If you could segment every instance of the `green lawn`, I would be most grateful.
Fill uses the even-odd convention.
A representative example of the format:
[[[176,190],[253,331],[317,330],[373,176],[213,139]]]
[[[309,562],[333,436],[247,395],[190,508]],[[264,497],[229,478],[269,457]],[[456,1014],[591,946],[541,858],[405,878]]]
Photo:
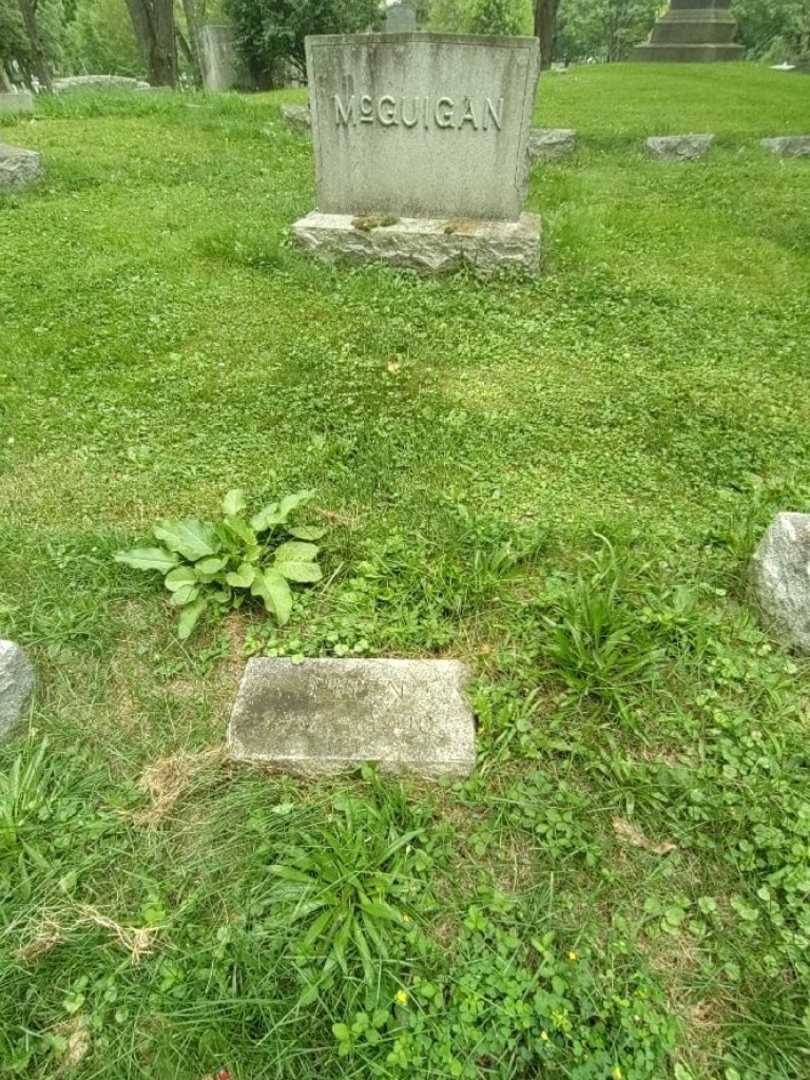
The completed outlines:
[[[577,154],[533,173],[528,207],[545,218],[547,273],[536,281],[413,278],[378,268],[335,270],[308,261],[289,246],[289,223],[313,207],[311,146],[283,126],[277,104],[304,98],[300,91],[248,97],[116,96],[42,103],[34,120],[1,117],[0,140],[42,150],[49,178],[31,192],[0,198],[0,633],[28,646],[42,678],[30,734],[0,749],[0,1076],[202,1080],[224,1068],[235,1078],[463,1077],[502,1080],[798,1080],[810,1074],[810,666],[770,640],[750,612],[745,573],[752,546],[776,509],[810,510],[810,161],[773,159],[757,146],[760,136],[810,132],[810,80],[749,66],[629,66],[583,68],[542,78],[535,122],[579,130]],[[459,655],[473,666],[480,764],[470,782],[443,787],[383,781],[371,771],[337,784],[304,784],[228,764],[221,753],[228,711],[246,655]],[[225,492],[239,486],[256,502],[311,487],[318,495],[300,520],[330,525],[321,550],[326,583],[302,592],[283,631],[252,606],[179,642],[159,581],[112,562],[114,551],[144,541],[157,518],[216,514]],[[667,167],[642,155],[645,135],[713,130],[719,142],[705,162]]]

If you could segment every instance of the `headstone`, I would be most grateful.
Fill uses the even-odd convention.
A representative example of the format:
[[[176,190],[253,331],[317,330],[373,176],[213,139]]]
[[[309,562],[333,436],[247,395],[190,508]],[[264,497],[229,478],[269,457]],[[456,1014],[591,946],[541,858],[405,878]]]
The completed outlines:
[[[407,2],[395,2],[387,4],[384,33],[409,33],[417,30],[417,18],[415,10]]]
[[[225,25],[208,25],[201,28],[198,38],[202,80],[204,89],[209,92],[223,92],[236,88],[239,84],[239,77],[233,26]]]
[[[377,228],[359,227],[370,235],[340,251],[353,221],[386,223],[383,245],[392,263],[420,268],[420,259],[411,260],[414,244],[421,248],[430,234],[436,247],[445,243],[454,256],[476,263],[477,253],[486,248],[488,267],[496,266],[502,243],[505,264],[535,271],[540,259],[540,220],[522,212],[528,181],[527,145],[539,66],[538,39],[431,34],[326,35],[307,38],[307,49],[318,211],[296,223],[293,232],[299,242],[323,258],[377,258]],[[346,218],[346,228],[336,226],[335,217]],[[534,245],[527,256],[529,235],[534,234]],[[517,231],[522,235],[519,248],[514,247]]]
[[[34,689],[35,680],[33,668],[24,651],[16,643],[6,640],[0,640],[0,742],[10,737],[21,719]]]
[[[779,513],[760,542],[753,559],[752,572],[755,597],[766,622],[786,645],[805,653],[810,653],[810,513]]]
[[[670,62],[706,62],[743,60],[745,52],[744,47],[735,41],[737,34],[737,21],[730,11],[731,0],[671,0],[669,10],[656,21],[648,42],[635,48],[632,58],[637,61]]]
[[[0,113],[9,113],[32,112],[34,107],[33,95],[27,91],[22,92],[0,93]]]
[[[712,146],[715,136],[711,134],[686,134],[688,135],[651,137],[646,140],[645,145],[649,155],[658,160],[679,162],[696,160],[704,156]]]
[[[80,75],[53,80],[52,86],[54,94],[61,95],[89,90],[140,91],[151,89],[150,83],[141,80],[124,76],[104,75]]]
[[[0,191],[21,187],[39,179],[44,175],[44,171],[39,153],[18,147],[0,143]]]
[[[305,776],[331,775],[373,761],[384,771],[429,777],[469,775],[475,764],[474,719],[464,693],[469,671],[461,662],[446,660],[348,659],[312,659],[298,663],[285,659],[254,658],[248,662],[236,699],[229,726],[229,748],[233,759],[265,764],[282,771]]]
[[[576,131],[569,129],[553,129],[531,128],[528,146],[529,159],[531,162],[556,160],[573,152],[576,148]]]
[[[761,146],[775,156],[792,158],[810,156],[810,134],[801,136],[787,136],[772,138],[761,139]]]
[[[309,107],[302,105],[282,105],[280,109],[283,118],[290,129],[298,134],[311,135],[311,119]]]

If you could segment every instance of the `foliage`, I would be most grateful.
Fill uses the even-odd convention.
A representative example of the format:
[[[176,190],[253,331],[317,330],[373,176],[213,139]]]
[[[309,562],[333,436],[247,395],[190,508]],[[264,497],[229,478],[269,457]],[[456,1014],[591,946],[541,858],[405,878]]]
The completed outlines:
[[[66,28],[66,56],[72,73],[100,73],[139,77],[143,77],[145,73],[143,56],[134,34],[130,19],[123,17],[123,0],[77,0],[73,17]]]
[[[531,33],[531,6],[528,0],[434,0],[431,6],[429,24],[431,29],[454,32],[505,35],[515,35]]]
[[[114,560],[139,570],[160,572],[171,595],[170,603],[179,609],[178,636],[182,640],[189,636],[202,615],[211,607],[221,612],[240,608],[248,596],[259,597],[281,627],[289,620],[294,597],[289,583],[312,583],[321,580],[322,573],[317,563],[318,547],[309,541],[322,537],[326,529],[310,526],[292,526],[287,522],[291,514],[311,498],[313,492],[300,492],[268,505],[248,519],[245,514],[247,504],[242,491],[232,490],[224,497],[222,521],[213,524],[194,518],[182,520],[162,520],[151,530],[162,547],[138,548],[117,553]]]
[[[810,2],[806,0],[734,0],[732,11],[738,21],[741,39],[750,55],[757,57],[767,56],[773,62],[797,58],[810,55]]]
[[[579,60],[589,57],[601,58],[610,62],[626,59],[631,48],[646,38],[661,8],[660,0],[563,0],[560,11],[557,39],[557,55],[562,58]]]
[[[16,0],[0,0],[0,62],[7,68],[14,81],[23,81],[29,84],[33,72],[34,60],[30,42]],[[62,0],[43,0],[37,6],[36,20],[41,42],[51,67],[55,67],[62,63],[65,33],[65,16]]]
[[[305,36],[316,34],[360,32],[375,24],[379,16],[377,0],[225,0],[225,11],[235,24],[238,44],[244,60],[259,86],[272,86],[279,63],[289,62],[303,78],[306,74]]]

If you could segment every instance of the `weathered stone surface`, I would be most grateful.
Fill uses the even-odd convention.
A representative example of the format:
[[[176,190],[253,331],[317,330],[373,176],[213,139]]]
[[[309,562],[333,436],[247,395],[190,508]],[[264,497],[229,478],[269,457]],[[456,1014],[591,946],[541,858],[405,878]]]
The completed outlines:
[[[151,90],[150,84],[142,80],[122,76],[108,75],[81,75],[53,80],[53,92],[59,95],[88,90]]]
[[[324,214],[314,211],[293,225],[293,235],[298,243],[324,261],[379,262],[394,267],[433,273],[448,272],[468,265],[484,277],[506,270],[532,274],[538,272],[541,264],[542,230],[540,218],[526,213],[516,222],[482,221],[467,219],[431,219],[399,218],[386,225],[386,218],[360,217]]]
[[[689,161],[699,159],[707,153],[713,144],[715,136],[711,134],[686,134],[688,135],[654,137],[648,138],[645,145],[649,154],[656,159],[664,161]]]
[[[761,139],[761,146],[776,156],[792,158],[797,157],[810,156],[810,134],[801,136],[787,136],[772,138]]]
[[[325,214],[390,214],[422,218],[456,217],[516,221],[520,215],[528,181],[529,164],[526,149],[539,67],[538,39],[419,33],[314,36],[306,39],[318,209]]]
[[[417,17],[416,12],[410,4],[401,0],[396,2],[389,2],[386,6],[386,15],[384,29],[386,33],[402,33],[417,31]]]
[[[463,690],[469,674],[464,664],[451,660],[315,659],[296,664],[286,659],[253,658],[248,662],[237,696],[229,725],[229,748],[233,759],[262,763],[296,775],[313,776],[332,774],[375,761],[384,771],[425,776],[466,776],[475,764],[474,719]]]
[[[44,175],[44,171],[39,153],[18,147],[0,143],[0,190],[6,190],[21,187],[39,179]]]
[[[555,160],[573,152],[576,148],[576,132],[571,129],[552,129],[532,128],[529,135],[528,146],[528,154],[531,162]]]
[[[24,651],[12,641],[0,640],[0,743],[11,736],[22,717],[33,691],[35,682],[33,668]]]
[[[9,113],[32,112],[34,107],[33,95],[26,90],[25,92],[7,93],[0,93],[0,113]]]
[[[282,105],[280,109],[283,118],[288,127],[296,133],[311,136],[311,130],[312,124],[309,106],[299,105]]]
[[[729,10],[731,0],[671,0],[670,9],[656,21],[648,42],[634,49],[633,59],[639,61],[706,62],[742,60],[745,52],[744,47],[735,41],[737,33],[737,21]]]
[[[756,599],[764,618],[777,636],[787,645],[810,654],[810,514],[785,512],[778,514],[762,539],[755,553],[752,566],[752,575]]]

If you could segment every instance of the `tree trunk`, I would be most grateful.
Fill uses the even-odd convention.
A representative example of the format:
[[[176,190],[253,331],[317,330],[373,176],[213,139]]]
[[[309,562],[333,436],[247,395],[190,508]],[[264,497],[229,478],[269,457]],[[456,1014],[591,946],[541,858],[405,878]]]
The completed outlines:
[[[541,69],[547,69],[551,66],[558,13],[561,0],[535,0],[534,13],[534,35],[540,39]]]
[[[201,26],[201,12],[194,0],[183,0],[183,6],[189,39],[189,44],[192,55],[191,61],[195,69],[196,82],[201,85],[202,79],[202,71],[199,41]],[[200,6],[204,13],[204,5]]]
[[[166,86],[175,87],[177,82],[177,46],[174,21],[173,0],[126,0],[135,33],[140,45],[148,71],[149,82],[154,86]]]
[[[0,93],[9,93],[13,92],[13,88],[3,65],[0,61]]]
[[[34,73],[40,85],[40,89],[47,93],[52,93],[51,73],[46,52],[40,38],[37,22],[37,14],[38,0],[18,0],[18,6],[23,20],[30,45]]]

